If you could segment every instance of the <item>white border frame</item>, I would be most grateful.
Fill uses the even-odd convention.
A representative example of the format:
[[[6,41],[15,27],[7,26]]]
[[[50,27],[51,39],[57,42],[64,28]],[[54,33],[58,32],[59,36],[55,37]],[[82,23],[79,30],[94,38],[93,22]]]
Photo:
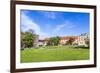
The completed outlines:
[[[34,68],[47,67],[53,67],[57,66],[55,67],[60,66],[68,66],[81,65],[94,64],[94,16],[93,18],[94,14],[94,10],[93,9],[79,8],[64,7],[57,7],[45,6],[41,6],[37,5],[39,6],[33,5],[16,5],[16,40],[15,38],[16,42],[16,50],[15,48],[16,52],[16,69],[30,68]],[[91,38],[90,43],[90,60],[86,60],[74,61],[63,61],[57,62],[59,61],[55,62],[44,62],[34,63],[36,62],[32,63],[20,63],[20,11],[21,9],[32,10],[40,10],[53,11],[57,11],[72,12],[85,12],[83,13],[87,12],[85,13],[90,13],[90,40]]]

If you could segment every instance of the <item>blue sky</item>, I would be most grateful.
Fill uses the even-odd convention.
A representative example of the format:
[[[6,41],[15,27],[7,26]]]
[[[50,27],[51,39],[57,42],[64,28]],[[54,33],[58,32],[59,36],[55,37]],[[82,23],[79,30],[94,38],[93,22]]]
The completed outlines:
[[[31,30],[29,29],[35,30],[33,31],[41,37],[39,38],[44,38],[56,36],[77,36],[81,34],[82,33],[89,33],[89,23],[90,25],[89,20],[90,18],[88,17],[90,16],[89,13],[84,13],[80,12],[82,13],[76,12],[62,12],[48,11],[44,11],[28,10],[21,10],[21,31],[23,32]]]

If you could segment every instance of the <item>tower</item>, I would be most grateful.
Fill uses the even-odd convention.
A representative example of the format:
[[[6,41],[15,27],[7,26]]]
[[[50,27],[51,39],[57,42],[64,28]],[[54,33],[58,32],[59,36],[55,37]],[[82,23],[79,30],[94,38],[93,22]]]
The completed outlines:
[[[35,39],[33,40],[34,44],[34,47],[37,48],[39,47],[38,42],[39,44],[39,35],[35,35]]]

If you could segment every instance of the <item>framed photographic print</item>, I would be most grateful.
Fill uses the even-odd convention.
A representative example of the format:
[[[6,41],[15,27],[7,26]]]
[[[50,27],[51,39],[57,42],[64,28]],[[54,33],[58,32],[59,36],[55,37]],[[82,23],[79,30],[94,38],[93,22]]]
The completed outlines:
[[[81,68],[96,67],[96,6],[92,5],[83,5],[71,4],[53,3],[41,2],[21,1],[11,1],[11,72],[17,72],[36,71],[49,70],[68,69]]]

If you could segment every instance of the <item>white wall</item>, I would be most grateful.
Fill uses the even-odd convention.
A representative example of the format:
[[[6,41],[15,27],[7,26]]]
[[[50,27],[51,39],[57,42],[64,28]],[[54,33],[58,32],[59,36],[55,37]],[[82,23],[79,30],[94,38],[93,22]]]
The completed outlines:
[[[0,73],[10,73],[9,68],[10,70],[10,0],[0,0]],[[100,54],[100,48],[99,44],[100,42],[100,38],[99,38],[98,39],[97,43],[98,42],[97,46],[98,44],[97,49],[97,56],[98,54],[97,59],[98,62],[97,63],[97,68],[90,68],[74,69],[59,70],[47,71],[35,72],[33,73],[98,73],[100,72],[100,56],[99,58]],[[51,2],[66,3],[81,4],[95,5],[99,6],[97,8],[98,13],[97,11],[97,20],[98,18],[97,22],[98,26],[97,24],[98,37],[99,37],[100,37],[100,32],[99,34],[100,30],[100,0],[33,0],[36,1],[44,1]],[[30,72],[31,73],[32,73],[34,72]]]

